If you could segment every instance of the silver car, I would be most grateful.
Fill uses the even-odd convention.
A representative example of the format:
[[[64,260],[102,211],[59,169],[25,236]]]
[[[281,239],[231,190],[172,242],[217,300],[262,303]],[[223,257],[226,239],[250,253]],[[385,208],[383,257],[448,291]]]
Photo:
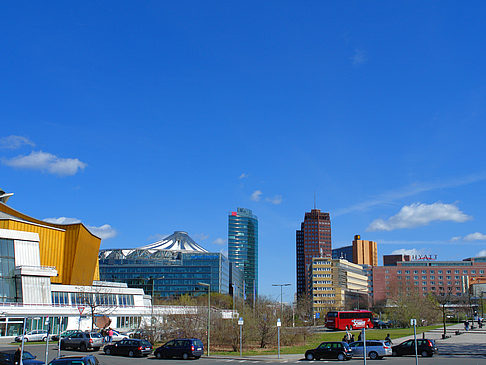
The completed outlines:
[[[386,356],[392,356],[392,350],[390,346],[386,341],[378,340],[366,340],[366,347],[367,357],[373,360],[376,359],[380,359]],[[350,344],[349,345],[353,352],[353,357],[363,357],[364,348],[363,341],[358,341]]]
[[[94,332],[83,332],[80,331],[73,333],[66,337],[61,339],[60,345],[61,349],[71,348],[75,349],[79,349],[82,351],[87,351],[88,349],[92,349],[96,351],[100,349],[103,344],[103,338],[100,333]]]
[[[27,332],[24,337],[26,342],[31,341],[44,341],[46,340],[48,335],[47,331],[41,330],[34,330]],[[22,340],[22,335],[15,337],[15,342],[21,342]]]

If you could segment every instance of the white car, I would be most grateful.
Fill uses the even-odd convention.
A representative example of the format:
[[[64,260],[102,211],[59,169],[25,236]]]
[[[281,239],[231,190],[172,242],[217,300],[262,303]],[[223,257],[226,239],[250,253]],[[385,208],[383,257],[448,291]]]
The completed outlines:
[[[120,341],[124,339],[128,339],[129,338],[128,336],[117,331],[113,330],[112,342],[116,342]]]
[[[39,330],[34,330],[27,332],[25,335],[25,340],[23,340],[27,342],[32,341],[44,341],[46,340],[48,335],[47,331]],[[15,337],[15,342],[21,342],[22,340],[22,335]]]

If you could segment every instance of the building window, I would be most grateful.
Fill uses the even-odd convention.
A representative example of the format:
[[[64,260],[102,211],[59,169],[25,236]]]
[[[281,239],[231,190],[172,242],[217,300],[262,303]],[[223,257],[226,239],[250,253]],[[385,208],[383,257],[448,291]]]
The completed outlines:
[[[401,274],[403,272],[401,270],[397,270],[397,274]]]
[[[17,289],[16,284],[14,273],[15,268],[14,249],[14,240],[8,239],[0,239],[0,302],[14,302],[18,301]]]

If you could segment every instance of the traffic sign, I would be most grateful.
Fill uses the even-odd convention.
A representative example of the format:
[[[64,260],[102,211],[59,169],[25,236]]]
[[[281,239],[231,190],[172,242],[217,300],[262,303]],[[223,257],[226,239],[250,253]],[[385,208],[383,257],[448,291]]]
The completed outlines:
[[[412,319],[411,318],[410,323],[412,326],[416,326],[417,322],[416,323],[416,319]]]
[[[240,317],[238,321],[238,325],[242,326],[244,323],[244,322],[243,318]]]
[[[279,317],[277,320],[277,327],[281,327],[281,322]]]

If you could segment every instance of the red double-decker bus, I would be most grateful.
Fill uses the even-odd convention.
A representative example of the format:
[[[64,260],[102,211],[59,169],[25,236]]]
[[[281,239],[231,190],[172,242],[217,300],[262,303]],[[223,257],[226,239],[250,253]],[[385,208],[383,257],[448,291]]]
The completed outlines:
[[[372,312],[365,310],[356,310],[352,311],[332,311],[327,313],[325,319],[325,327],[332,329],[341,330],[367,328],[373,328],[372,319]]]

